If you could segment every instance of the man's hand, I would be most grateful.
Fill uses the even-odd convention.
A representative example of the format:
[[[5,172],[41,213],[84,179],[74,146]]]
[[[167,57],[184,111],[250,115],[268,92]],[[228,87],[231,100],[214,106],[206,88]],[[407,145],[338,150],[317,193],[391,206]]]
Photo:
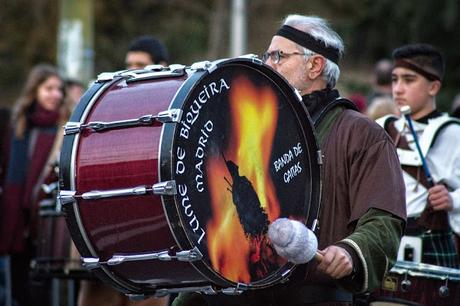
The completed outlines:
[[[445,185],[439,184],[432,187],[428,190],[429,195],[428,196],[428,200],[430,207],[431,207],[436,211],[442,211],[440,210],[451,211],[453,208],[453,202],[448,190],[447,189]]]
[[[336,246],[330,246],[325,249],[318,252],[324,256],[321,262],[318,266],[318,270],[330,276],[335,279],[339,279],[351,274],[353,270],[353,264],[352,259],[349,253],[343,248]]]

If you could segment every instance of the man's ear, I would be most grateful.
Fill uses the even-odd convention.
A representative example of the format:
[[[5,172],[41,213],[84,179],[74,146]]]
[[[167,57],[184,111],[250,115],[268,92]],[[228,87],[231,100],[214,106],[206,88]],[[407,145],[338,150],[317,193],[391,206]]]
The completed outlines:
[[[433,97],[437,95],[441,88],[442,83],[438,80],[436,80],[431,82],[430,81],[429,87],[429,91],[430,96],[434,96]]]
[[[310,57],[309,61],[310,67],[306,67],[309,69],[308,75],[310,79],[315,79],[319,77],[322,73],[324,69],[326,63],[326,59],[324,57],[317,55],[315,55]]]

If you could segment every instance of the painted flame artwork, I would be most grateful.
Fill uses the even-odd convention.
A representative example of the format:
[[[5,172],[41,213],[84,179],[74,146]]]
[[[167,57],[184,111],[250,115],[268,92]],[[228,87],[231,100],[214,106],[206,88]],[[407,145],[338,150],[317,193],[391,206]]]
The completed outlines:
[[[270,246],[266,237],[266,226],[280,216],[280,206],[273,181],[270,176],[270,160],[278,118],[277,97],[273,89],[267,86],[258,87],[245,77],[239,77],[233,81],[229,95],[231,123],[231,135],[221,155],[210,157],[207,161],[206,166],[211,202],[212,216],[207,225],[208,249],[212,267],[219,273],[231,281],[249,283],[264,278],[270,270],[276,269],[285,262],[276,256]],[[254,222],[252,216],[241,216],[254,212],[262,222]],[[255,230],[251,233],[252,225],[257,225]],[[242,224],[245,220],[249,220],[249,224]]]

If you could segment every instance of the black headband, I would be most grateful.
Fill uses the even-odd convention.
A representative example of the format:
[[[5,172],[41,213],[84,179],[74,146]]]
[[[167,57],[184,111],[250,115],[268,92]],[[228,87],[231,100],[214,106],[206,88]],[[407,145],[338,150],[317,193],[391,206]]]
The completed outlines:
[[[331,46],[327,46],[324,42],[316,39],[311,35],[287,25],[283,25],[278,31],[276,35],[284,37],[304,47],[321,55],[335,63],[338,64],[340,56],[340,51],[336,48]]]

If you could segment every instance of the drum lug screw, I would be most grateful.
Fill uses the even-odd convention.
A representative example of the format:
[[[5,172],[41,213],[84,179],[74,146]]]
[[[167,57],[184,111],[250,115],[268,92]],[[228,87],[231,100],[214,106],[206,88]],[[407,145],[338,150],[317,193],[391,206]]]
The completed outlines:
[[[410,289],[411,285],[411,281],[407,279],[407,273],[405,274],[405,278],[401,283],[401,290],[404,292],[408,292]]]
[[[190,68],[193,70],[200,71],[206,70],[211,66],[211,62],[209,61],[200,61],[202,62],[197,62],[192,64]]]
[[[81,123],[79,122],[67,122],[65,126],[64,127],[64,135],[70,135],[79,133],[81,129]]]
[[[177,194],[177,191],[175,179],[170,181],[166,181],[154,184],[152,187],[153,193],[159,195],[173,195]]]
[[[443,298],[448,297],[450,293],[450,291],[448,285],[448,279],[446,279],[446,283],[442,286],[439,289],[439,296]]]
[[[62,205],[64,205],[72,203],[75,201],[75,196],[76,192],[75,191],[65,190],[60,190],[58,197],[59,200]]]
[[[99,258],[90,258],[82,257],[82,263],[83,267],[89,270],[94,270],[92,269],[100,268],[100,265]]]
[[[182,114],[182,110],[178,109],[171,109],[169,110],[160,112],[156,117],[156,120],[162,123],[170,123],[179,122],[181,118]]]
[[[201,253],[197,247],[194,247],[193,249],[181,251],[176,253],[176,258],[180,261],[192,262],[193,261],[201,260],[203,257],[202,253]]]

